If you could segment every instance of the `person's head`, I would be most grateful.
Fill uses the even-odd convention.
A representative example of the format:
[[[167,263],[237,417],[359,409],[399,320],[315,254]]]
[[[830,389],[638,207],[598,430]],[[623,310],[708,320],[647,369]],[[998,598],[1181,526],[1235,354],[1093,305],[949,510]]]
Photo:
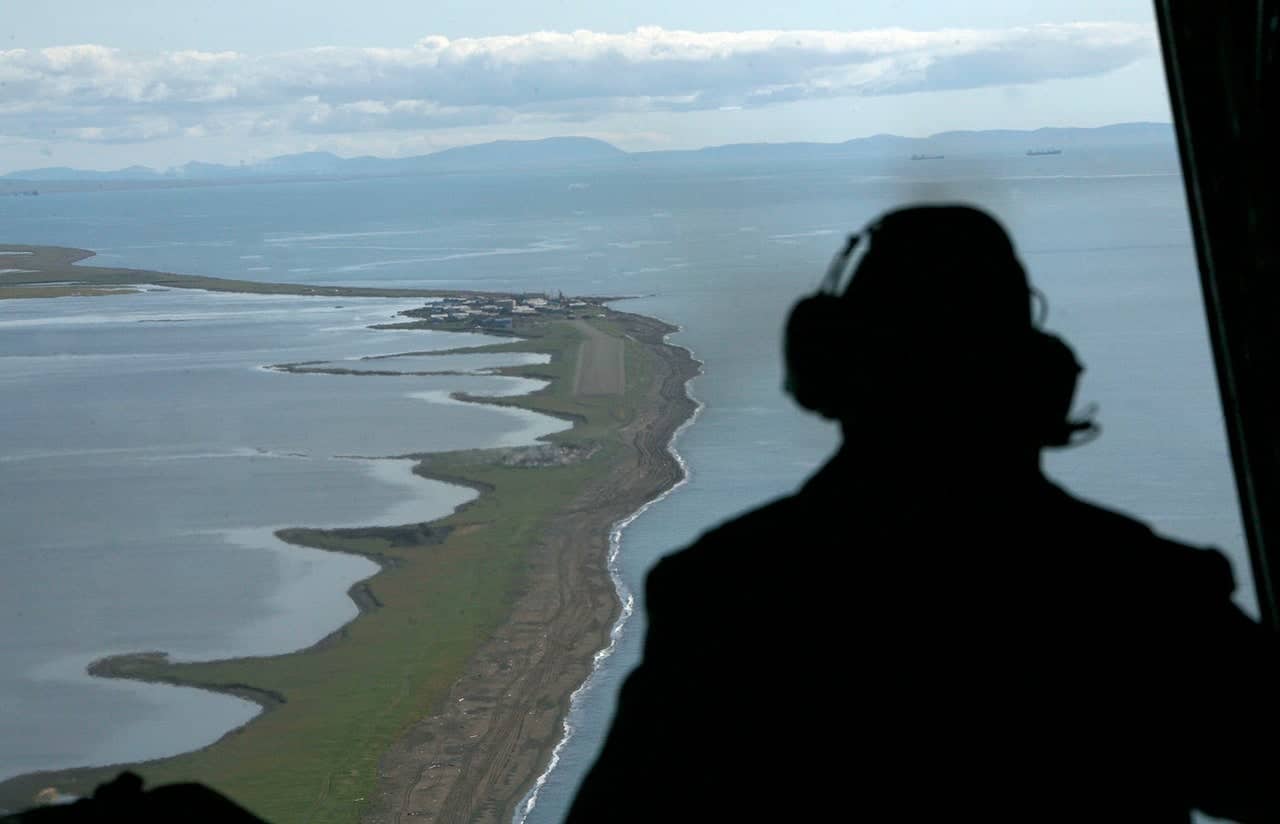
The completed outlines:
[[[907,208],[887,213],[849,243],[834,265],[822,292],[799,301],[788,320],[785,345],[788,390],[802,406],[843,423],[848,436],[905,439],[919,446],[971,443],[982,449],[1025,452],[1068,443],[1074,433],[1093,428],[1091,423],[1070,420],[1069,412],[1080,367],[1067,344],[1037,328],[1032,318],[1032,290],[1006,232],[992,216],[968,206],[942,205]],[[860,243],[868,247],[847,286],[839,288],[847,258]]]

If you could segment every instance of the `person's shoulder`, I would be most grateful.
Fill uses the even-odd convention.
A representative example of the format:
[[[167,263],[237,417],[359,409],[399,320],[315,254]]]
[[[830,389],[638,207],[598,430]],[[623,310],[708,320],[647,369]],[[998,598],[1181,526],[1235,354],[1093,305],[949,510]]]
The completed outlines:
[[[680,599],[680,592],[704,591],[704,584],[712,579],[718,580],[723,588],[726,578],[751,573],[755,567],[754,560],[760,552],[776,549],[789,522],[795,518],[796,496],[792,495],[778,499],[733,518],[705,532],[691,545],[662,557],[650,571],[646,580],[647,597],[652,602],[656,596]]]
[[[1129,515],[1080,498],[1054,485],[1055,504],[1063,510],[1061,522],[1071,524],[1068,533],[1078,538],[1077,548],[1082,552],[1102,553],[1100,560],[1116,578],[1136,580],[1170,592],[1197,593],[1203,596],[1229,598],[1236,588],[1230,561],[1215,547],[1194,545],[1159,534],[1147,524]]]

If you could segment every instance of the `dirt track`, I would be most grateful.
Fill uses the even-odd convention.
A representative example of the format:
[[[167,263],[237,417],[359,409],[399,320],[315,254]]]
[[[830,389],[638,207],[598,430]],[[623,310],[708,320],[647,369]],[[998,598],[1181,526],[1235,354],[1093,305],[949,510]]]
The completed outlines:
[[[11,289],[16,287],[35,288],[54,283],[70,282],[83,287],[103,287],[148,284],[176,288],[189,288],[218,292],[359,297],[420,297],[492,294],[505,297],[506,293],[487,293],[464,290],[400,289],[272,283],[189,275],[125,268],[74,265],[95,255],[92,251],[70,247],[43,246],[3,243],[0,247],[0,259],[0,270],[11,269],[16,271],[0,271],[0,287]]]
[[[549,762],[552,749],[559,740],[571,693],[588,676],[594,653],[605,645],[620,606],[606,568],[609,535],[612,525],[678,481],[681,469],[667,448],[675,429],[695,411],[684,385],[699,369],[687,351],[661,341],[672,328],[650,318],[619,314],[630,334],[658,354],[659,367],[646,402],[622,434],[632,449],[612,470],[598,478],[564,511],[531,554],[528,587],[515,606],[510,620],[484,645],[446,700],[441,712],[416,723],[385,755],[380,765],[379,793],[366,820],[373,822],[508,822],[517,804]]]
[[[584,335],[575,370],[573,391],[575,395],[622,395],[625,389],[625,347],[622,339],[604,333],[585,321],[575,320],[570,323]]]

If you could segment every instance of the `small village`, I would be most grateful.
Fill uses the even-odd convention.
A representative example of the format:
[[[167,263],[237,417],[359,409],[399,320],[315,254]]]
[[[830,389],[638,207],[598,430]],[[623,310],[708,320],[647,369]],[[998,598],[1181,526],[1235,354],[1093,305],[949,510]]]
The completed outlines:
[[[420,308],[403,313],[445,328],[478,328],[494,331],[512,331],[521,320],[532,320],[543,317],[572,319],[602,315],[605,307],[598,300],[571,298],[561,294],[552,295],[503,297],[465,295],[445,297]]]

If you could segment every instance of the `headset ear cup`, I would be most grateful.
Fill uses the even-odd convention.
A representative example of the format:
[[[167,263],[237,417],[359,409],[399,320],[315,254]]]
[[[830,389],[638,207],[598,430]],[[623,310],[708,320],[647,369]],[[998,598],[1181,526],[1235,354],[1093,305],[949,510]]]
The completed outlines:
[[[844,308],[839,298],[829,294],[821,293],[801,299],[793,306],[786,325],[784,351],[786,373],[785,388],[801,407],[830,418],[838,417],[840,410],[840,378],[832,374],[833,361],[838,361],[843,322]]]

